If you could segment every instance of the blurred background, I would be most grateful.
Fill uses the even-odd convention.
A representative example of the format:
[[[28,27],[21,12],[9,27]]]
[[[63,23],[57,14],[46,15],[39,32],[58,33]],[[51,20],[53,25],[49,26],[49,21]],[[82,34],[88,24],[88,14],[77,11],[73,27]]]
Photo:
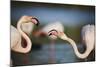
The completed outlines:
[[[85,53],[84,52],[86,48],[83,44],[81,38],[81,30],[83,26],[89,24],[94,24],[95,26],[95,6],[78,5],[64,4],[48,3],[30,2],[15,1],[11,1],[11,25],[15,26],[16,28],[17,22],[21,16],[26,15],[33,16],[37,17],[40,22],[40,23],[39,27],[35,27],[34,31],[33,32],[42,28],[47,24],[50,23],[55,23],[57,21],[61,22],[64,26],[64,32],[77,43],[78,48],[81,53]],[[95,50],[93,50],[89,56],[85,59],[82,60],[82,59],[77,58],[75,54],[71,45],[62,40],[58,38],[57,40],[53,41],[51,40],[47,37],[46,36],[42,37],[35,37],[34,35],[30,35],[30,37],[32,41],[32,50],[28,53],[27,54],[23,54],[11,51],[11,58],[15,66],[22,65],[34,65],[47,64],[64,63],[82,62],[95,61]]]

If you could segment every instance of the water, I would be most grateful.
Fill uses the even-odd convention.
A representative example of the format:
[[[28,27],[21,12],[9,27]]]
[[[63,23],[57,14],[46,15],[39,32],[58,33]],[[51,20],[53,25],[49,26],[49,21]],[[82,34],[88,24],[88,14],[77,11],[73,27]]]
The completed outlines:
[[[40,48],[36,47],[39,49],[35,50],[37,49],[32,49],[31,52],[30,52],[26,54],[17,53],[12,51],[11,54],[11,58],[13,62],[13,65],[17,66],[21,65],[19,66],[28,65],[37,65],[48,64],[52,64],[53,62],[50,61],[51,59],[50,53],[51,55],[52,53],[50,50],[50,48],[51,44],[46,44],[44,45],[38,47]],[[57,63],[55,64],[62,63],[67,63],[82,62],[95,61],[95,50],[92,51],[88,58],[81,60],[83,59],[78,59],[75,54],[71,45],[67,44],[55,44],[54,47],[55,48],[54,51],[55,55],[54,53],[54,58],[53,58],[54,64]],[[80,45],[78,45],[78,47],[80,51],[80,52],[84,52],[85,49],[84,46]]]

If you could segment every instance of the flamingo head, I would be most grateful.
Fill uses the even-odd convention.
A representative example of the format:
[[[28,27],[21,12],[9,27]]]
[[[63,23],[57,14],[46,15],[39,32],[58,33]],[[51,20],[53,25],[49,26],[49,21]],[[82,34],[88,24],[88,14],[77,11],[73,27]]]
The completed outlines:
[[[57,39],[57,37],[62,38],[60,39],[66,40],[68,38],[67,35],[64,34],[64,32],[58,31],[54,29],[48,32],[48,36],[52,39]]]
[[[53,40],[57,39],[57,36],[58,38],[61,34],[62,32],[63,34],[64,29],[62,24],[59,22],[54,22],[56,23],[51,23],[47,25],[43,28],[43,30],[47,35],[47,37],[48,35],[50,39],[55,39]]]
[[[39,20],[37,18],[30,16],[22,16],[20,20],[21,22],[25,23],[29,23],[30,22],[36,25],[37,27],[39,24]]]
[[[37,27],[39,24],[39,22],[37,18],[30,16],[22,16],[20,20],[19,20],[22,24],[21,23],[21,28],[26,34],[30,35],[33,30],[35,24]]]

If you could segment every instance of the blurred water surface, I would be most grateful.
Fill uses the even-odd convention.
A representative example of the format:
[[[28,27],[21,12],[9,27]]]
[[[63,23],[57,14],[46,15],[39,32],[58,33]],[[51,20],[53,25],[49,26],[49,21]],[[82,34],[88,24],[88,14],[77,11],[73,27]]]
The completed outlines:
[[[36,50],[32,49],[32,51],[26,54],[22,54],[14,52],[10,53],[12,54],[11,57],[13,61],[13,63],[16,67],[17,64],[17,66],[22,65],[36,65],[45,64],[49,64],[53,63],[51,64],[55,63],[53,64],[62,63],[69,63],[78,62],[91,61],[95,61],[95,55],[94,51],[95,53],[94,49],[89,56],[88,58],[81,60],[83,59],[78,59],[75,54],[71,45],[67,44],[57,44],[53,45],[54,47],[53,53],[51,49],[51,44],[46,44],[39,47],[41,47],[41,48]],[[78,45],[79,50],[80,52],[84,52],[85,48],[83,45]]]

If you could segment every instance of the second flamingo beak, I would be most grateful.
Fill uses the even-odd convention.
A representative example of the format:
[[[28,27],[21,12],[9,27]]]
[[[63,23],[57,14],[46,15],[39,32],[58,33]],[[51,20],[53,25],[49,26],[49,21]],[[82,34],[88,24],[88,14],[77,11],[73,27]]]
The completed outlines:
[[[48,32],[48,36],[54,35],[57,36],[58,34],[58,32],[54,29]]]
[[[38,19],[36,18],[32,18],[32,22],[37,26],[40,24]]]

